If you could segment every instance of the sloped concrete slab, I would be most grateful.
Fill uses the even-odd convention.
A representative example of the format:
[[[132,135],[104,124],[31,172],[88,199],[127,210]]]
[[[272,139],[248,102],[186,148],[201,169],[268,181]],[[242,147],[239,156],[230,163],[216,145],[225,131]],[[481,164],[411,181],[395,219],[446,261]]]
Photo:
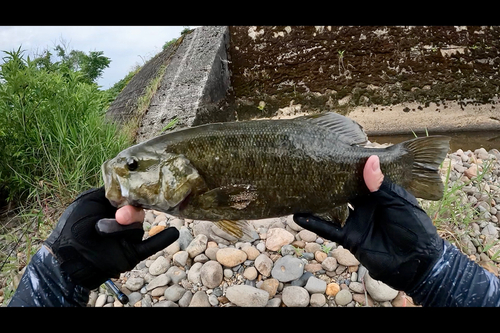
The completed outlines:
[[[198,125],[210,121],[229,121],[230,115],[218,108],[218,103],[224,99],[230,86],[230,76],[226,49],[229,42],[229,32],[227,26],[210,26],[197,28],[191,33],[185,36],[181,44],[169,62],[159,88],[150,103],[148,110],[142,118],[142,122],[137,134],[136,142],[141,142],[161,134],[163,128],[173,119],[177,118],[179,127]]]

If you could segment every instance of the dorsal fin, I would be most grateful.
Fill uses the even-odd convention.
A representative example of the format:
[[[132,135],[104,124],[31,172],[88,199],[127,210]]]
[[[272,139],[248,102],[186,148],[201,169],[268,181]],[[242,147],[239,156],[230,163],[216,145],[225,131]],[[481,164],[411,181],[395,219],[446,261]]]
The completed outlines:
[[[368,139],[361,125],[355,121],[349,118],[333,112],[327,112],[318,114],[302,116],[293,119],[299,121],[306,121],[315,125],[327,128],[338,133],[338,139],[350,145],[364,145]]]

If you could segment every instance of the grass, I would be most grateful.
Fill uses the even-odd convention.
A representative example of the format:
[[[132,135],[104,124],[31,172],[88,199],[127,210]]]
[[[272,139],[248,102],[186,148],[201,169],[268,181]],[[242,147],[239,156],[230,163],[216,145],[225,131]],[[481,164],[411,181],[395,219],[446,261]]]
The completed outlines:
[[[36,63],[24,57],[22,51],[7,52],[0,70],[0,148],[0,194],[16,208],[14,216],[0,215],[0,288],[4,287],[4,299],[15,289],[15,277],[27,263],[40,244],[49,234],[63,210],[79,193],[90,188],[102,186],[100,166],[104,162],[132,143],[128,137],[118,130],[117,126],[105,120],[105,111],[109,103],[109,95],[104,91],[100,91],[97,85],[83,80],[82,74],[65,68],[55,71],[50,71],[37,67]]]
[[[150,104],[152,98],[155,94],[161,83],[161,79],[162,79],[165,73],[167,66],[162,64],[155,78],[151,80],[146,88],[145,87],[144,93],[137,101],[137,107],[133,117],[130,119],[131,120],[122,126],[122,131],[127,137],[130,141],[134,141],[139,127],[143,117]]]
[[[161,131],[161,133],[162,133],[168,130],[173,130],[176,126],[179,120],[176,116],[175,118],[170,121]]]
[[[463,252],[465,252],[461,240],[462,236],[470,231],[470,224],[475,221],[480,219],[480,215],[475,205],[468,201],[467,194],[463,192],[463,188],[469,185],[479,186],[486,174],[491,171],[493,163],[490,161],[486,162],[477,176],[467,181],[457,181],[451,184],[450,179],[452,164],[450,159],[445,159],[439,168],[446,172],[444,182],[444,193],[442,199],[438,201],[430,201],[419,199],[422,207],[431,218],[438,231],[439,235],[457,246]],[[498,257],[500,254],[496,252],[495,256]],[[495,245],[491,244],[488,249]],[[483,249],[482,253],[488,251]]]
[[[475,217],[475,208],[467,199],[467,195],[461,190],[466,186],[481,183],[484,177],[492,169],[492,163],[488,162],[484,165],[481,172],[476,177],[464,182],[456,182],[450,186],[451,159],[450,162],[446,167],[446,174],[444,184],[444,191],[443,198],[438,201],[430,201],[428,202],[426,211],[433,221],[435,225],[439,226],[442,222],[452,222],[456,225],[463,223],[466,227]],[[444,160],[441,166],[443,167]]]

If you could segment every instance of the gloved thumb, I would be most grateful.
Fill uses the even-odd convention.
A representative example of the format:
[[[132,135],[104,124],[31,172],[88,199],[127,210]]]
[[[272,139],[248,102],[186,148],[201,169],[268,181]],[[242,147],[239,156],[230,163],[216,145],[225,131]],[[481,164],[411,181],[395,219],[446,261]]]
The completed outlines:
[[[331,241],[342,244],[345,234],[345,229],[344,229],[335,223],[330,221],[326,221],[316,217],[310,214],[294,214],[293,219],[298,225],[310,231],[311,231],[324,238]]]
[[[143,260],[161,250],[168,246],[178,239],[179,235],[179,231],[174,227],[170,227],[143,241],[134,244],[139,260]]]

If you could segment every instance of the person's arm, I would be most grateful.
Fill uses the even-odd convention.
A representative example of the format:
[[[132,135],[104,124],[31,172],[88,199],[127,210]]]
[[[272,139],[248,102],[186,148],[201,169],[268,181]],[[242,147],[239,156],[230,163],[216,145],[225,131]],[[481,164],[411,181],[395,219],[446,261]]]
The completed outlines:
[[[445,241],[443,254],[435,264],[425,279],[413,290],[408,292],[415,302],[424,306],[439,306],[443,307],[462,306],[469,307],[500,306],[500,290],[499,279],[494,275],[470,260],[467,256],[460,252],[458,248]]]
[[[44,306],[53,307],[79,306],[83,307],[87,304],[90,290],[73,283],[67,274],[61,270],[60,265],[46,247],[42,245],[42,248],[33,256],[24,273],[17,289],[8,306],[11,307],[40,307]]]
[[[145,215],[141,210],[128,205],[117,210],[106,198],[104,188],[100,188],[87,191],[81,194],[64,211],[55,228],[42,247],[35,255],[28,265],[17,290],[8,306],[85,306],[90,290],[96,288],[111,277],[118,277],[120,273],[131,269],[141,261],[169,245],[177,239],[179,234],[176,228],[170,227],[143,241],[142,221]]]

